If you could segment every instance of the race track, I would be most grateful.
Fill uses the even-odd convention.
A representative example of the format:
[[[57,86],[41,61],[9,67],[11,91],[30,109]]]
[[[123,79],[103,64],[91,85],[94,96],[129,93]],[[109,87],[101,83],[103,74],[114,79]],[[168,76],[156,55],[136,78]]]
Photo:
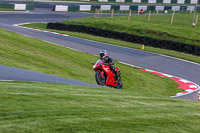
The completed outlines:
[[[85,82],[69,79],[56,76],[51,75],[38,72],[31,71],[17,68],[10,67],[8,66],[0,65],[0,81],[27,81],[42,82],[59,83],[73,85],[85,86],[98,87],[103,87],[98,85]]]
[[[102,43],[91,41],[69,36],[63,36],[50,33],[27,29],[21,27],[13,26],[13,24],[23,23],[30,22],[52,22],[78,18],[91,16],[93,14],[81,13],[56,13],[52,11],[48,6],[50,5],[48,3],[46,6],[49,8],[45,8],[45,3],[43,3],[43,7],[39,8],[36,8],[34,12],[7,13],[0,13],[0,28],[16,32],[25,35],[43,40],[49,42],[67,47],[97,55],[101,49],[107,49],[110,56],[119,61],[132,65],[138,66],[142,68],[145,68],[172,75],[186,79],[198,84],[200,84],[200,64],[190,62],[170,57],[156,54],[152,53],[118,46]],[[186,99],[197,100],[197,92],[191,94],[183,97]]]

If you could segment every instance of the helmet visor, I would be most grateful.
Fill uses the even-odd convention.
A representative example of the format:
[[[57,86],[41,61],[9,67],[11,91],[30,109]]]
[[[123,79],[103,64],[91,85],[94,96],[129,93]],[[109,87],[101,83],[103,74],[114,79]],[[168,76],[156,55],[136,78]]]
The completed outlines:
[[[101,58],[106,55],[104,53],[100,53],[100,56]]]

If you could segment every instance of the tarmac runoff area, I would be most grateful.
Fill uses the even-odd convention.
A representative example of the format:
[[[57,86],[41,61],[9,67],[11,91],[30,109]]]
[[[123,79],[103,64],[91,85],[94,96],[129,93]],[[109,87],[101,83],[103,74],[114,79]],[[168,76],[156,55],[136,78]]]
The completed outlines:
[[[55,76],[38,72],[17,68],[1,65],[0,66],[0,81],[26,81],[41,82],[58,83],[73,85],[82,86],[100,87],[103,87],[98,85],[85,82],[74,80],[66,78]],[[106,88],[108,88],[109,87],[104,87]]]

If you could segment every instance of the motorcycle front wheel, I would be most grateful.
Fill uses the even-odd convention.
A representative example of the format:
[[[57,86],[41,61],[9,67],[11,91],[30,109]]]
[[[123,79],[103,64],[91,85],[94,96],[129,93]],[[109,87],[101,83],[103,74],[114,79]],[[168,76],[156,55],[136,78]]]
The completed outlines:
[[[98,85],[104,86],[105,84],[105,78],[103,77],[101,77],[101,73],[98,71],[96,71],[95,76],[96,81]]]

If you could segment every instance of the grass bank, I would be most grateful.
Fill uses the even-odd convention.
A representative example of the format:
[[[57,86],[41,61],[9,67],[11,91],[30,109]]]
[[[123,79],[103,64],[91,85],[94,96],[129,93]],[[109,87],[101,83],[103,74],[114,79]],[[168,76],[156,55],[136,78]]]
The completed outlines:
[[[87,39],[96,41],[111,44],[120,46],[129,47],[127,48],[141,49],[141,45],[137,44],[135,44],[123,41],[117,40],[106,38],[95,36],[90,35],[81,33],[74,32],[62,31],[47,29],[46,28],[47,24],[43,23],[32,23],[34,24],[30,24],[22,25],[26,27],[39,29],[51,31],[65,34],[69,34],[68,35],[77,37]],[[167,50],[156,48],[145,46],[145,51],[153,52],[155,53],[162,54],[166,55],[183,59],[195,62],[200,63],[200,58],[197,56],[195,56],[178,52]]]
[[[35,71],[54,75],[88,82],[92,83],[96,83],[94,76],[94,71],[90,62],[94,62],[99,58],[90,54],[78,51],[73,50],[63,47],[55,45],[42,41],[38,39],[35,39],[4,30],[0,30],[0,41],[1,39],[0,46],[0,64],[9,66],[31,70]],[[168,79],[159,77],[159,76],[141,71],[135,68],[121,64],[117,62],[115,64],[119,67],[122,73],[122,78],[124,85],[125,90],[130,90],[134,92],[141,93],[153,94],[169,96],[174,95],[183,89],[176,89],[177,83]]]
[[[177,84],[169,79],[163,78],[153,74],[144,72],[132,67],[117,63],[122,72],[122,79],[125,85],[125,89],[123,90],[87,87],[48,83],[26,82],[4,82],[0,81],[0,132],[61,132],[134,132],[178,132],[199,132],[200,117],[199,114],[200,106],[198,102],[183,100],[168,97],[174,94],[181,89],[175,89]],[[8,31],[0,29],[0,64],[37,71],[50,74],[94,83],[94,74],[90,62],[97,60],[97,57],[83,52],[76,51],[63,47],[55,45]]]
[[[0,8],[0,11],[23,11],[21,10],[17,10],[5,8]]]
[[[173,132],[190,132],[197,133],[200,129],[200,104],[197,102],[188,101],[184,100],[166,97],[155,96],[154,94],[150,95],[135,93],[131,91],[121,91],[113,89],[108,89],[87,87],[73,86],[59,84],[24,82],[0,82],[0,132],[28,132],[32,133],[37,132],[93,132],[117,133],[130,132],[142,132],[155,133],[160,132],[164,133]]]
[[[148,18],[148,15],[146,15],[132,16],[130,21],[128,21],[128,17],[126,16],[115,17],[112,19],[109,17],[95,18],[91,17],[87,18],[83,18],[74,20],[63,21],[62,23],[68,24],[83,25],[100,28],[116,31],[130,33],[138,35],[151,37],[165,40],[169,40],[187,43],[200,46],[200,26],[194,27],[192,27],[193,17],[194,14],[186,13],[188,14],[175,14],[174,19],[174,21],[172,25],[170,24],[172,15],[171,14],[155,15],[151,15],[151,17],[150,22],[147,22]]]

